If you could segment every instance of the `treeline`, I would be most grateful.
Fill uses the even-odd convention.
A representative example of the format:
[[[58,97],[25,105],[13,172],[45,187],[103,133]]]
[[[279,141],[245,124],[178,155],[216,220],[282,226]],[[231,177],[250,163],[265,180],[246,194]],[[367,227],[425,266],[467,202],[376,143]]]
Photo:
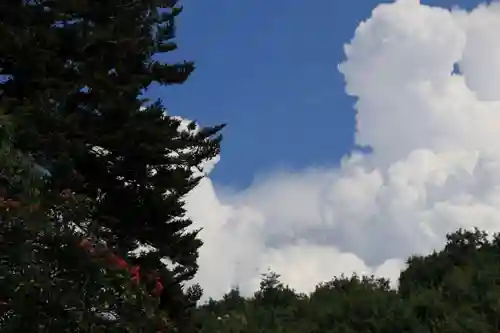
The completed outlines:
[[[407,260],[408,267],[400,274],[398,290],[391,289],[387,280],[364,276],[337,277],[328,282],[318,284],[314,291],[308,295],[298,293],[280,282],[278,273],[264,274],[259,290],[251,297],[242,297],[236,288],[219,300],[211,300],[196,311],[196,323],[204,332],[217,333],[254,333],[258,332],[279,333],[400,333],[404,332],[427,333],[498,332],[500,328],[500,236],[488,237],[484,232],[460,230],[449,235],[444,250],[425,256],[414,256]]]

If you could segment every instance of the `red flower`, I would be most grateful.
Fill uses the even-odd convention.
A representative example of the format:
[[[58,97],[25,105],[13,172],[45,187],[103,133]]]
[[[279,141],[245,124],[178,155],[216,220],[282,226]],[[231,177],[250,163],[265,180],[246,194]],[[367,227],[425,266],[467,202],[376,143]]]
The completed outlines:
[[[119,268],[127,270],[131,275],[131,282],[138,284],[140,281],[140,266],[138,265],[131,267],[128,264],[124,259],[112,253],[108,253],[106,257],[107,262],[115,267],[113,268]],[[157,297],[160,296],[164,288],[158,277],[152,272],[147,273],[147,280],[151,281],[151,280],[155,279],[155,286],[152,292],[153,295]],[[94,254],[94,248],[91,242],[87,239],[82,239],[78,245],[87,250],[90,250],[91,254]]]
[[[126,269],[128,268],[128,265],[124,259],[119,257],[116,257],[115,263],[118,267]]]
[[[129,269],[130,274],[133,275],[138,275],[140,270],[140,267],[137,265]]]
[[[124,259],[114,254],[109,254],[106,258],[109,263],[117,268],[127,269],[128,267],[128,265]]]
[[[135,283],[139,283],[140,279],[140,267],[137,265],[132,268],[129,269],[130,274],[132,275],[132,279],[131,280]]]
[[[93,246],[92,245],[88,239],[82,239],[80,243],[79,242],[79,246],[85,249],[86,250],[91,250],[89,249]]]
[[[152,294],[155,296],[160,296],[160,295],[163,290],[163,286],[159,279],[156,280],[154,291],[153,289]]]
[[[131,279],[132,282],[136,284],[138,284],[140,280],[140,277],[138,273],[137,275],[133,275]]]

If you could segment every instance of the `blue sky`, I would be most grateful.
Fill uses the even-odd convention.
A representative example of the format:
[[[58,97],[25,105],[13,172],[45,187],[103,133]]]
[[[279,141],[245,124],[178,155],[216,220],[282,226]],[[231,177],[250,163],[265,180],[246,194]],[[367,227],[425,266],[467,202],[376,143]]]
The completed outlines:
[[[381,0],[244,1],[222,0],[211,2],[184,0],[186,9],[179,21],[178,49],[173,58],[195,60],[199,68],[185,85],[154,90],[150,94],[163,99],[171,113],[209,124],[227,122],[221,160],[211,177],[202,181],[185,199],[187,215],[192,219],[204,242],[199,258],[200,270],[196,278],[208,295],[218,298],[232,286],[239,286],[245,295],[251,295],[258,286],[260,274],[270,268],[282,276],[283,282],[302,292],[312,291],[315,284],[341,274],[373,274],[395,282],[409,255],[426,254],[442,248],[447,233],[463,228],[477,227],[488,232],[500,232],[500,160],[499,141],[500,105],[500,84],[500,41],[495,32],[500,30],[500,4],[461,14],[441,10],[435,6],[473,9],[480,1],[422,0],[424,7],[416,0],[404,0],[371,13]],[[354,135],[358,140],[374,147],[373,155],[348,159],[340,169],[335,166],[340,158],[352,150]],[[359,133],[354,132],[354,99],[345,95],[344,74],[351,93],[358,97]],[[349,58],[344,62],[343,46],[349,42]],[[460,75],[452,74],[453,64],[458,64]],[[355,34],[356,27],[369,17],[367,23]],[[283,168],[293,172],[271,172]],[[343,75],[337,69],[340,62]]]
[[[327,166],[336,164],[341,157],[353,149],[354,121],[353,99],[345,95],[343,77],[337,70],[337,64],[344,59],[343,44],[350,40],[358,23],[367,18],[379,0],[311,0],[307,2],[295,0],[277,1],[254,0],[250,1],[221,0],[212,2],[184,0],[185,10],[178,20],[177,41],[180,49],[168,59],[175,60],[194,60],[198,68],[186,84],[172,87],[152,87],[147,97],[161,98],[171,114],[197,120],[204,125],[226,122],[228,126],[224,131],[221,160],[211,177],[218,184],[240,188],[248,186],[256,175],[279,169],[297,170],[312,166]],[[471,8],[479,4],[478,0],[425,0],[421,3],[446,7],[458,5],[463,8]]]

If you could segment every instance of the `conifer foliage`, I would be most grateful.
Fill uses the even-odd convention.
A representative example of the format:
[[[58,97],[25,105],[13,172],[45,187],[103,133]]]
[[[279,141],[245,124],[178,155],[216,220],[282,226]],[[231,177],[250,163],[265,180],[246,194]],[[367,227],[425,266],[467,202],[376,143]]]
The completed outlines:
[[[93,201],[81,195],[75,195],[68,190],[57,193],[46,186],[46,181],[34,161],[12,147],[5,133],[7,125],[3,124],[0,148],[0,169],[2,173],[0,191],[0,332],[119,332],[168,332],[170,324],[167,317],[158,310],[157,299],[151,296],[125,272],[114,265],[103,255],[90,255],[78,245],[89,236],[76,231],[75,225],[85,220]]]
[[[181,329],[187,322],[189,310],[201,295],[199,286],[184,292],[182,286],[196,274],[198,250],[202,243],[190,220],[184,216],[183,198],[199,181],[203,174],[197,171],[205,162],[219,153],[221,125],[199,129],[192,122],[186,131],[180,131],[180,119],[166,115],[166,110],[159,101],[152,103],[140,97],[151,84],[169,85],[183,83],[194,69],[193,63],[170,64],[159,61],[175,48],[175,20],[182,8],[173,0],[13,0],[0,2],[0,104],[13,125],[12,148],[31,158],[36,165],[47,174],[46,183],[52,194],[67,190],[88,200],[89,209],[78,220],[78,227],[132,267],[139,266],[141,281],[153,289],[157,283],[161,284],[160,306]],[[136,258],[129,253],[140,245],[147,246],[155,250]],[[159,259],[168,259],[172,264],[168,269]]]

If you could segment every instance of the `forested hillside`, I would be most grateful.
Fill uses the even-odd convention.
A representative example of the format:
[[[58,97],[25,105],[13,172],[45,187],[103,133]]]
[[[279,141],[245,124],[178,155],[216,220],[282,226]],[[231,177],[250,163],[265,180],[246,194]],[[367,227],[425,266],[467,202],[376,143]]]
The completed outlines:
[[[196,311],[196,324],[203,332],[249,332],[275,332],[355,333],[434,332],[438,333],[451,332],[497,332],[500,327],[500,235],[490,238],[480,230],[471,231],[460,230],[449,235],[444,249],[427,256],[416,256],[408,259],[408,267],[401,273],[398,290],[391,289],[387,280],[364,276],[341,276],[317,285],[316,289],[310,294],[300,294],[279,282],[279,274],[271,272],[264,275],[260,287],[252,297],[242,297],[237,289],[233,289],[220,300],[211,300]]]

